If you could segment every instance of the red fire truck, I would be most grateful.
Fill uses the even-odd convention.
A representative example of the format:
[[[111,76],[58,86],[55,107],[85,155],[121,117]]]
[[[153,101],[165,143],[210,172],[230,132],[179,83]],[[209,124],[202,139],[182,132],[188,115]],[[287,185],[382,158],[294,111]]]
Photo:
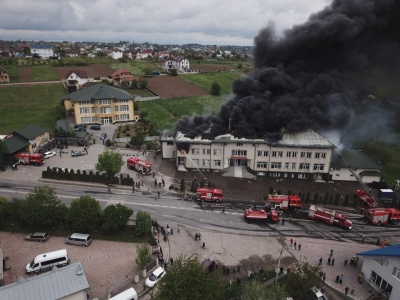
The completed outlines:
[[[38,166],[43,164],[44,163],[44,159],[43,154],[39,153],[36,153],[32,154],[28,152],[20,152],[22,153],[17,153],[13,155],[13,159],[16,164],[33,165]]]
[[[371,198],[365,190],[356,190],[355,193],[356,196],[358,196],[359,201],[362,207],[367,208],[374,208],[378,206],[377,202],[376,201],[372,196]]]
[[[346,229],[351,229],[352,227],[352,222],[346,218],[348,217],[343,214],[332,210],[331,210],[313,205],[311,205],[309,209],[309,211],[308,215],[310,219],[317,221],[323,222],[330,225],[336,225],[342,227]]]
[[[139,158],[134,157],[127,159],[127,167],[132,170],[134,170],[142,174],[146,175],[151,174],[152,170],[152,163],[146,161]]]
[[[253,206],[249,209],[245,209],[245,211],[243,215],[244,219],[249,223],[265,223],[269,222],[274,223],[281,221],[280,220],[278,213],[276,210],[271,210],[270,212],[266,212],[266,211],[262,209],[258,209]]]
[[[213,201],[221,203],[223,200],[223,192],[221,189],[207,188],[203,188],[199,187],[196,191],[197,199],[199,201]]]
[[[364,213],[365,215],[366,220],[370,223],[374,225],[379,225],[377,226],[384,225],[390,223],[396,225],[399,223],[400,219],[400,211],[394,208],[369,208],[371,209],[366,209]]]
[[[302,206],[301,198],[295,195],[271,195],[271,193],[268,197],[267,204],[268,207],[273,210],[286,210],[290,209],[296,212],[303,207]]]

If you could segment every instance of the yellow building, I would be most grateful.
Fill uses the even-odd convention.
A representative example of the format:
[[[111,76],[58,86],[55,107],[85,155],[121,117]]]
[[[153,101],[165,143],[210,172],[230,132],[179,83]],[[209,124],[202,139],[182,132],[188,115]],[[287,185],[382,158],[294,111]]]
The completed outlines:
[[[64,102],[64,106],[68,113],[74,115],[76,124],[91,124],[95,123],[105,125],[119,122],[136,121],[140,117],[134,114],[134,96],[124,90],[103,84],[96,84],[96,85],[74,92],[62,98]]]

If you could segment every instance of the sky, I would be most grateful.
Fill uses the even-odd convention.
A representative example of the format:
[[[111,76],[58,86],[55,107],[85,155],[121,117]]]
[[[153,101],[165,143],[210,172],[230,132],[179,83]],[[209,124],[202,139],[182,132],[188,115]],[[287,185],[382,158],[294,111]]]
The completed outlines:
[[[138,43],[145,42],[163,44],[181,44],[196,43],[206,45],[229,45],[252,46],[254,38],[260,30],[273,22],[278,36],[284,31],[307,20],[310,14],[317,12],[330,4],[331,0],[247,0],[243,1],[221,0],[176,0],[172,1],[158,0],[53,0],[1,0],[0,19],[0,40],[87,41],[98,41],[111,42],[126,41]]]

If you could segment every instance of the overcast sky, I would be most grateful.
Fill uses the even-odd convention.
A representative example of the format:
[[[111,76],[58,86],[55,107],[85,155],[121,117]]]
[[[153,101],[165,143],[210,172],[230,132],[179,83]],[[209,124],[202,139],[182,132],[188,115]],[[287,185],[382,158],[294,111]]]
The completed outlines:
[[[253,40],[261,28],[265,27],[270,21],[274,22],[278,34],[294,25],[306,21],[309,15],[318,11],[330,4],[331,0],[244,0],[240,1],[224,0],[176,0],[170,1],[158,0],[8,0],[0,0],[0,40],[9,40],[82,41],[126,41],[145,42],[165,44],[182,44],[191,43],[225,45],[253,45]]]

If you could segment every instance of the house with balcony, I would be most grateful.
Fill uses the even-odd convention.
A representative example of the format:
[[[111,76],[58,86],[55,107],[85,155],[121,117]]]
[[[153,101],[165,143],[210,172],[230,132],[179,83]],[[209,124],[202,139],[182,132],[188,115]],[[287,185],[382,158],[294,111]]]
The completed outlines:
[[[68,114],[74,116],[76,124],[112,124],[120,122],[137,121],[139,116],[135,115],[134,104],[135,100],[134,96],[130,94],[126,91],[121,89],[100,83],[72,93],[62,98],[66,110]]]
[[[45,59],[47,59],[54,56],[54,51],[52,45],[49,43],[34,43],[30,45],[30,51],[32,56],[36,56]]]
[[[119,85],[126,83],[130,84],[131,83],[134,81],[138,81],[138,78],[134,76],[133,76],[132,72],[129,71],[125,69],[119,69],[111,75],[111,78],[114,83],[114,84]]]
[[[193,71],[190,68],[190,61],[183,56],[176,57],[170,56],[168,58],[164,60],[163,65],[163,69],[168,72],[171,70],[176,69],[178,72],[183,73],[189,73]]]

